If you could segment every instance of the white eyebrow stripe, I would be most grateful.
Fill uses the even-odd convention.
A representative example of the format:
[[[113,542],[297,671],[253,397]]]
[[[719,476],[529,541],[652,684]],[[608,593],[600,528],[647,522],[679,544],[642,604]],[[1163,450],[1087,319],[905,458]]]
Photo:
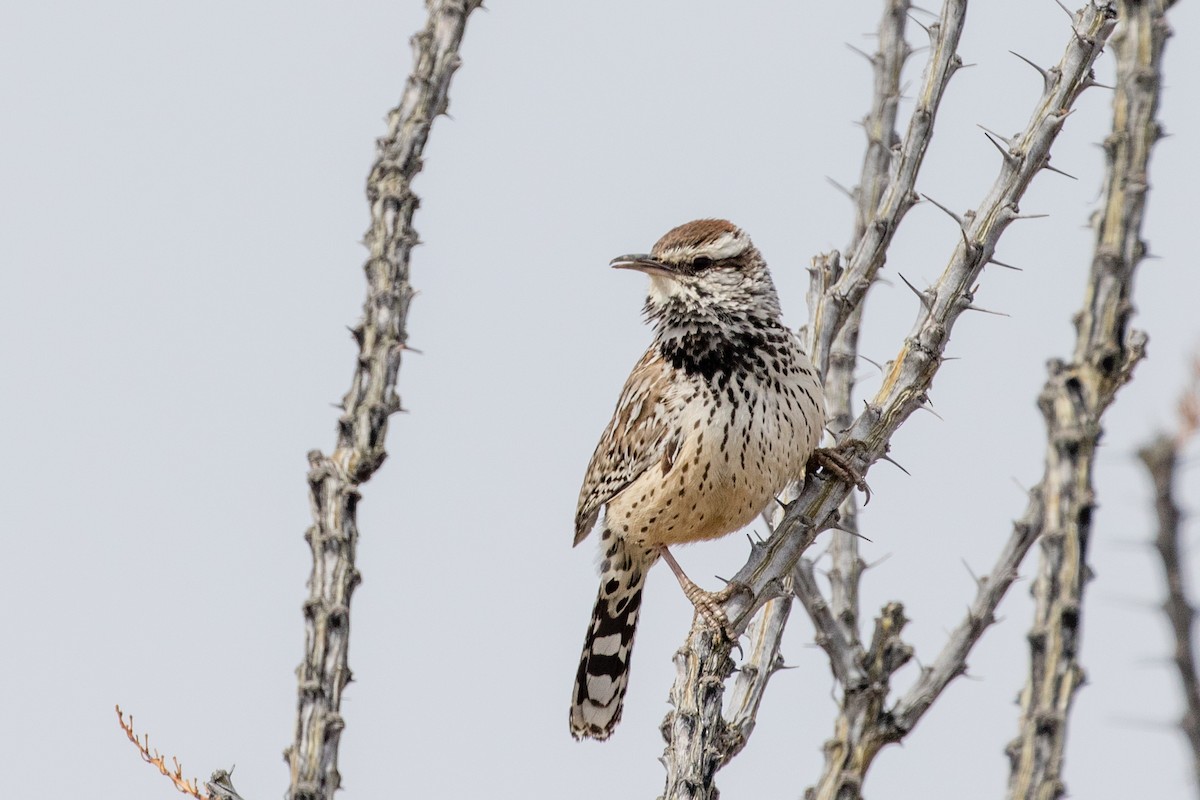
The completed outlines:
[[[736,256],[745,251],[748,245],[748,239],[739,232],[727,232],[720,235],[711,243],[699,249],[699,252],[715,260],[719,260]]]

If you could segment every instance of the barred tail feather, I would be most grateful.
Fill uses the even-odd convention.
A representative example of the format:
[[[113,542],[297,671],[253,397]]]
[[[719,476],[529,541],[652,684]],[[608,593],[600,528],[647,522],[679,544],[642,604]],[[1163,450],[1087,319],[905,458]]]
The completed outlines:
[[[601,585],[579,663],[570,710],[570,730],[575,738],[607,739],[620,721],[628,680],[631,653],[640,607],[646,571],[653,562],[653,554],[639,549],[631,553],[623,541],[617,539],[607,552],[601,571]]]

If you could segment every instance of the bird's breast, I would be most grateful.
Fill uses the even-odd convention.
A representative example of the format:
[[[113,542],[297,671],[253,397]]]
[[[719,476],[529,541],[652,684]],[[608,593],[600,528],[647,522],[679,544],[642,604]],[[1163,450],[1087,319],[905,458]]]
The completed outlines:
[[[749,524],[779,492],[802,476],[806,462],[819,441],[824,422],[821,389],[807,363],[795,364],[790,353],[759,352],[757,362],[744,360],[754,368],[715,371],[711,375],[679,369],[676,389],[669,401],[669,429],[674,431],[661,464],[648,470],[608,504],[607,519],[621,533],[647,546],[668,545],[720,537]]]

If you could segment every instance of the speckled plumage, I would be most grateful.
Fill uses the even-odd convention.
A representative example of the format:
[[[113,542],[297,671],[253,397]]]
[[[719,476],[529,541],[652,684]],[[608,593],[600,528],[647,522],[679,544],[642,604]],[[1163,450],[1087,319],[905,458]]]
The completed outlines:
[[[696,220],[667,232],[648,255],[622,256],[612,265],[646,271],[652,279],[645,312],[655,328],[654,341],[629,376],[613,416],[592,457],[581,489],[575,524],[576,545],[593,530],[603,507],[601,586],[581,658],[570,713],[570,730],[575,737],[607,738],[620,719],[631,650],[646,572],[666,546],[720,537],[749,524],[776,494],[803,476],[806,463],[819,442],[824,424],[824,403],[820,384],[796,336],[781,323],[778,298],[764,260],[743,232],[725,220]]]

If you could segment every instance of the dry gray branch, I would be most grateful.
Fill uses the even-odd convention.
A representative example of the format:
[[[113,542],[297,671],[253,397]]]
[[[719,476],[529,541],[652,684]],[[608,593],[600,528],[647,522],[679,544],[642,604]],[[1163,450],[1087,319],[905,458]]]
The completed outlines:
[[[912,658],[912,649],[902,641],[901,634],[907,622],[901,603],[888,603],[876,620],[874,635],[863,659],[866,679],[858,686],[845,691],[835,726],[837,734],[824,744],[825,764],[819,783],[805,792],[805,800],[848,800],[861,797],[861,791],[866,772],[880,748],[899,737],[890,738],[882,723],[888,716],[885,704],[892,675]]]
[[[729,749],[722,753],[723,760],[718,769],[734,757],[743,749],[755,727],[757,715],[768,682],[773,674],[785,666],[780,650],[780,642],[791,611],[792,599],[789,594],[769,601],[747,632],[747,655],[738,669],[737,675],[726,699],[724,716],[728,730]]]
[[[1085,673],[1078,662],[1084,587],[1090,576],[1086,556],[1095,500],[1092,479],[1096,446],[1102,432],[1101,417],[1144,354],[1145,335],[1129,329],[1133,276],[1147,249],[1140,236],[1148,188],[1147,171],[1151,149],[1162,133],[1155,118],[1161,83],[1161,58],[1168,33],[1162,1],[1120,3],[1121,32],[1113,38],[1117,67],[1112,133],[1105,139],[1106,171],[1102,208],[1092,217],[1097,241],[1082,308],[1075,318],[1077,338],[1071,362],[1051,361],[1048,380],[1037,401],[1047,424],[1046,466],[1041,484],[1044,506],[1038,574],[1033,587],[1036,607],[1030,634],[1030,668],[1021,697],[1021,721],[1017,738],[1006,748],[1011,761],[1008,798],[1057,798],[1065,792],[1062,773],[1069,709]]]
[[[1200,677],[1197,672],[1193,634],[1195,611],[1189,601],[1184,576],[1188,574],[1185,564],[1185,555],[1181,546],[1180,522],[1181,514],[1174,496],[1174,486],[1182,441],[1181,437],[1161,435],[1139,451],[1139,457],[1147,469],[1155,489],[1155,508],[1158,524],[1155,546],[1162,564],[1167,591],[1163,607],[1173,635],[1174,645],[1173,659],[1185,698],[1185,712],[1179,724],[1188,740],[1192,753],[1195,789],[1200,793]]]
[[[854,189],[855,223],[849,247],[850,262],[863,250],[867,235],[881,213],[881,202],[887,193],[894,156],[899,157],[900,140],[895,128],[903,66],[912,50],[903,37],[911,5],[907,0],[888,0],[878,30],[879,49],[872,59],[874,76],[871,108],[864,122],[868,143],[858,184]],[[840,530],[832,531],[830,549],[832,562],[829,573],[832,617],[844,628],[843,637],[860,649],[858,590],[864,564],[859,553],[856,497],[848,495],[840,507]],[[865,291],[834,339],[823,379],[830,429],[838,433],[849,428],[853,421],[853,397],[858,359],[859,332],[866,296]],[[920,136],[910,137],[905,144],[916,153],[911,161],[918,165],[932,135],[932,120],[943,90],[930,93],[930,127],[917,129]],[[952,31],[941,41],[943,49],[935,53],[934,63],[954,64],[954,50],[958,36]],[[814,269],[822,271],[835,268],[836,254],[814,260]],[[949,76],[952,70],[926,69],[926,79]],[[898,214],[890,225],[893,232],[906,208],[902,204],[895,209]],[[830,284],[829,277],[811,281],[810,291],[815,293],[819,284]],[[887,254],[881,249],[878,266],[867,279],[873,281]]]
[[[1091,84],[1091,67],[1116,23],[1112,4],[1093,2],[1080,11],[1064,56],[1052,72],[1025,131],[1013,139],[996,181],[976,212],[964,213],[959,242],[938,282],[924,293],[914,328],[891,363],[880,389],[840,441],[852,466],[861,473],[886,453],[890,437],[925,400],[955,322],[970,307],[975,283],[1008,225],[1020,217],[1017,204],[1035,175],[1048,164],[1050,148],[1079,94]],[[663,724],[668,743],[663,760],[667,773],[666,798],[713,798],[716,793],[708,763],[721,764],[721,751],[728,747],[727,729],[721,716],[699,713],[716,693],[718,706],[725,676],[716,669],[728,661],[730,643],[694,630],[677,657],[697,669],[679,670],[671,695],[675,707]],[[849,488],[840,481],[820,472],[811,475],[799,497],[788,505],[783,520],[766,542],[752,547],[750,559],[733,580],[747,589],[725,602],[724,609],[735,631],[741,631],[760,604],[783,592],[784,579],[792,574],[802,554],[820,531],[832,525]],[[838,313],[814,321],[813,341],[833,341],[836,329],[826,337],[821,327],[844,315]],[[866,288],[852,281],[850,288],[860,300]],[[948,1],[947,6],[965,10],[965,3]],[[943,8],[942,24],[954,14]],[[702,753],[705,763],[692,762]],[[893,195],[898,178],[887,191]]]
[[[805,608],[814,626],[816,644],[824,650],[828,656],[833,674],[844,693],[861,690],[866,684],[867,680],[863,666],[867,655],[856,634],[851,638],[846,627],[837,621],[815,578],[813,561],[801,557],[793,573],[793,590],[796,597]]]
[[[1155,509],[1158,526],[1155,545],[1163,570],[1167,593],[1163,606],[1174,640],[1173,659],[1185,698],[1185,709],[1180,724],[1192,751],[1195,790],[1200,794],[1200,677],[1197,673],[1195,644],[1193,638],[1195,611],[1188,598],[1185,557],[1181,527],[1182,515],[1175,498],[1175,481],[1184,446],[1200,429],[1200,357],[1193,363],[1191,384],[1181,397],[1179,404],[1179,426],[1173,437],[1161,434],[1139,451],[1138,456],[1147,469],[1155,490]]]
[[[306,636],[304,660],[298,668],[298,707],[294,741],[284,752],[290,771],[289,800],[330,800],[340,784],[336,755],[344,723],[340,713],[341,693],[351,677],[347,661],[351,595],[360,578],[355,562],[359,489],[384,461],[388,417],[401,409],[395,386],[406,338],[405,321],[412,292],[408,279],[410,252],[419,239],[411,224],[418,202],[409,185],[422,166],[421,156],[434,118],[446,112],[450,79],[460,63],[458,52],[468,15],[479,6],[479,0],[427,0],[428,18],[425,28],[413,37],[414,65],[399,105],[388,114],[388,134],[377,142],[377,158],[366,183],[372,222],[364,240],[370,252],[365,265],[368,289],[361,322],[352,330],[359,347],[352,385],[343,400],[336,449],[328,456],[314,450],[308,454],[310,469],[308,476],[313,523],[306,534],[314,558],[304,610]]]
[[[244,800],[240,794],[236,791],[232,783],[232,778],[229,772],[225,770],[218,770],[213,772],[205,786],[212,800]]]
[[[978,581],[976,596],[970,605],[966,616],[952,632],[942,650],[931,665],[923,668],[915,684],[889,709],[884,706],[890,687],[891,672],[880,668],[877,654],[863,656],[863,663],[874,664],[874,671],[867,680],[847,685],[834,726],[835,736],[825,744],[826,761],[819,783],[806,793],[806,800],[850,800],[861,797],[861,789],[874,757],[885,745],[898,741],[908,734],[952,680],[965,673],[967,656],[987,628],[995,622],[994,611],[1017,576],[1018,566],[1041,531],[1042,508],[1040,488],[1030,492],[1030,502],[1024,516],[1015,523],[1011,534],[990,574]],[[902,608],[897,602],[885,607],[884,618],[892,608],[892,617],[902,616]],[[897,627],[890,648],[894,651],[902,646]]]
[[[956,51],[966,16],[967,0],[946,0],[938,20],[927,28],[930,40],[929,54],[908,127],[896,153],[888,132],[894,129],[897,98],[888,85],[897,78],[910,49],[903,43],[903,21],[890,18],[899,4],[889,2],[880,30],[880,53],[873,58],[875,85],[873,105],[866,122],[869,146],[858,188],[851,193],[856,209],[855,237],[844,266],[837,255],[814,271],[809,290],[809,335],[806,342],[808,353],[821,374],[826,376],[835,340],[855,309],[859,307],[885,261],[887,249],[904,215],[917,201],[915,182],[932,137],[936,115],[949,80],[963,64]]]

